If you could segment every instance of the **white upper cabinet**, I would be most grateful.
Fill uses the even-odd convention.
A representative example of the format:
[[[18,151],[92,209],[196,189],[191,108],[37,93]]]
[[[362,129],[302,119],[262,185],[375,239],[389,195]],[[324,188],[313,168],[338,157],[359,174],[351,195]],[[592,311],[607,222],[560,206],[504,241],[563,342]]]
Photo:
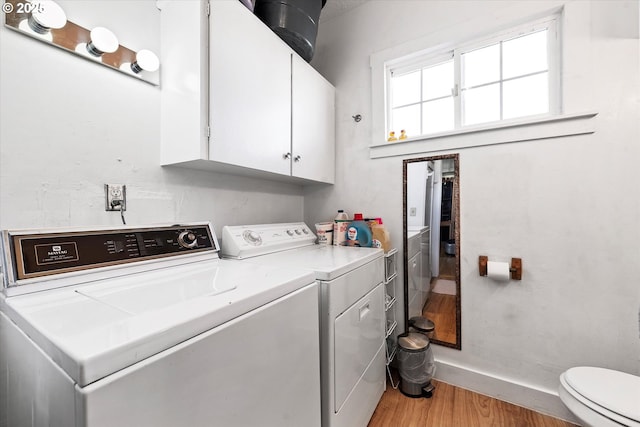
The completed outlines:
[[[161,1],[162,39],[162,164],[181,166],[305,183],[310,182],[334,183],[335,170],[335,90],[329,83],[237,0],[211,0],[208,21],[206,14],[206,2]]]
[[[282,174],[290,174],[290,163],[291,129],[290,123],[291,111],[291,51],[273,32],[256,18],[238,1],[212,1],[211,5],[210,24],[210,117],[211,134],[209,154],[212,160]]]
[[[321,182],[334,183],[335,169],[335,88],[320,75],[297,54],[292,54],[292,175],[298,177]]]

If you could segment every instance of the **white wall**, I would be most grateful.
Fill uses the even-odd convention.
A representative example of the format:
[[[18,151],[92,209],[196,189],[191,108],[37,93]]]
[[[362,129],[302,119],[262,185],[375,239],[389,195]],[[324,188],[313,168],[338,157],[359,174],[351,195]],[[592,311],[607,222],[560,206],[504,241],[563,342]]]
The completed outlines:
[[[337,177],[335,187],[305,191],[305,218],[309,224],[332,217],[335,207],[383,217],[390,230],[394,247],[402,248],[402,158],[370,159],[368,147],[372,142],[370,55],[418,39],[463,39],[565,5],[563,59],[565,108],[571,112],[597,110],[595,134],[464,149],[460,152],[462,325],[462,351],[436,347],[440,379],[561,417],[572,418],[556,397],[559,373],[574,365],[596,365],[640,374],[640,346],[638,316],[640,305],[640,224],[640,169],[637,165],[640,158],[638,1],[370,1],[344,15],[322,23],[314,66],[337,87]],[[493,261],[522,257],[525,273],[522,281],[499,284],[477,275],[478,255],[488,255]],[[360,113],[364,119],[356,124],[350,116]]]
[[[104,211],[104,183],[123,183],[127,185],[127,210],[125,214],[128,224],[209,220],[214,222],[218,234],[222,225],[298,221],[303,217],[303,194],[300,186],[234,176],[160,166],[160,88],[148,84],[9,30],[3,25],[0,29],[0,228],[46,227],[86,225],[116,225],[121,222],[118,213]],[[148,48],[160,53],[160,13],[153,0],[140,1],[60,1],[70,20],[88,28],[99,25],[112,29],[122,44],[133,49]]]

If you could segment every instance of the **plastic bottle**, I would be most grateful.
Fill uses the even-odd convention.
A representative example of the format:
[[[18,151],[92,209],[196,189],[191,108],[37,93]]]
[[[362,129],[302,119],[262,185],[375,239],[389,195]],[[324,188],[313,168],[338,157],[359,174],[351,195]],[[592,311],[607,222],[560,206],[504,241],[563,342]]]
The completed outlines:
[[[390,236],[389,233],[384,226],[381,218],[376,218],[374,222],[373,221],[371,225],[372,235],[372,246],[378,248],[383,248],[384,252],[388,252],[391,248]]]
[[[338,213],[334,221],[333,236],[333,246],[342,246],[346,244],[346,233],[348,224],[350,221],[347,213],[344,212],[344,210],[338,210]]]
[[[371,231],[367,223],[365,222],[361,213],[356,213],[353,220],[348,225],[346,235],[347,245],[349,246],[372,247],[372,236]]]

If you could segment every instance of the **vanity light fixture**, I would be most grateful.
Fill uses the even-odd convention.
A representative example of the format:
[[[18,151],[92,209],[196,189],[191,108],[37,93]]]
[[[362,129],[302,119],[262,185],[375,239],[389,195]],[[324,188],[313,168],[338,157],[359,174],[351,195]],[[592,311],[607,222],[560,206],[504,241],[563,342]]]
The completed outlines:
[[[39,34],[44,34],[48,33],[50,29],[58,29],[64,27],[67,21],[66,15],[63,9],[54,1],[47,0],[45,1],[32,2],[34,8],[32,13],[28,20],[29,27],[35,32]]]
[[[160,84],[159,68],[160,64],[158,56],[150,50],[144,49],[137,52],[120,44],[115,34],[107,28],[99,26],[90,30],[67,18],[67,14],[57,2],[52,0],[5,0],[1,3],[6,27],[30,37],[75,54],[128,75],[156,86]],[[68,13],[75,13],[69,9]]]
[[[138,74],[143,71],[153,72],[158,70],[160,64],[157,55],[151,51],[146,49],[142,49],[136,53],[136,58],[131,64],[131,69],[134,73]]]
[[[27,9],[26,4],[31,11],[30,16],[19,25],[20,29],[24,31],[28,31],[34,33],[51,41],[52,37],[50,30],[63,28],[67,22],[67,18],[65,12],[55,1],[48,0],[42,1],[34,1],[29,3],[25,3],[25,9]]]
[[[86,46],[86,50],[95,57],[99,57],[105,53],[113,53],[118,49],[119,45],[118,39],[113,32],[103,27],[95,27],[90,33],[90,40]]]

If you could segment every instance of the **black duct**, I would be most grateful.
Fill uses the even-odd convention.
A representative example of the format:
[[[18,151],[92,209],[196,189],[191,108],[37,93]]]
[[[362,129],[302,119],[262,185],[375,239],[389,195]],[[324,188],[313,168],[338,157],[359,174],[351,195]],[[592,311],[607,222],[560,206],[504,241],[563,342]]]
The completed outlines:
[[[256,0],[254,12],[261,20],[307,62],[311,61],[314,53],[320,14],[327,0]]]

